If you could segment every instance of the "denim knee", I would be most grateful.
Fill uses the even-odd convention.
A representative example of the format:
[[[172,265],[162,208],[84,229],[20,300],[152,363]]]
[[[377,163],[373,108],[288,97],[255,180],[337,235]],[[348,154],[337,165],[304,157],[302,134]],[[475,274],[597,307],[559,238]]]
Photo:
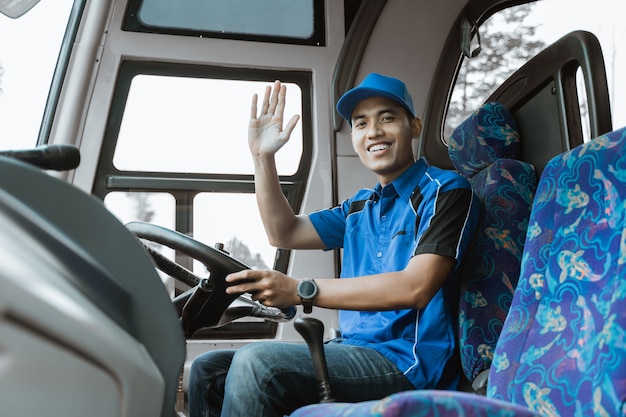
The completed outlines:
[[[259,342],[246,345],[238,349],[234,355],[229,372],[229,378],[237,379],[240,378],[249,380],[252,375],[259,376],[264,375],[270,378],[275,370],[275,362],[274,358],[275,350],[278,345],[277,343]]]
[[[233,357],[234,351],[211,351],[198,356],[192,363],[189,376],[188,391],[188,400],[191,417],[208,417],[219,416],[221,412],[225,388],[225,379]]]
[[[279,342],[257,342],[240,348],[234,356],[226,381],[226,388],[224,406],[224,413],[230,416],[257,416],[261,417],[280,416],[288,414],[300,406],[317,400],[317,387],[312,366],[312,362],[307,345]]]

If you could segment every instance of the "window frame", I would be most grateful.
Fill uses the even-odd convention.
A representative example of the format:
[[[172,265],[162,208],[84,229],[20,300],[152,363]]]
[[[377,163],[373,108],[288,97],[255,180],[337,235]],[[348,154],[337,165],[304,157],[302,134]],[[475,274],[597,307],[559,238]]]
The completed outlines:
[[[166,34],[171,35],[190,36],[204,38],[225,39],[262,42],[318,46],[326,46],[325,10],[324,5],[324,0],[313,0],[313,33],[310,37],[305,39],[283,36],[276,36],[253,34],[254,35],[211,31],[202,31],[189,29],[175,28],[169,28],[144,25],[138,18],[140,8],[144,0],[129,0],[122,25],[122,30],[133,32]]]
[[[294,175],[280,175],[279,179],[282,191],[295,213],[301,206],[312,160],[312,73],[303,71],[272,71],[156,62],[124,61],[120,67],[106,126],[103,143],[96,171],[92,194],[103,200],[108,193],[116,191],[129,192],[158,192],[171,194],[175,201],[175,227],[177,231],[191,235],[193,231],[194,199],[196,195],[207,192],[255,193],[254,174],[224,174],[145,171],[121,171],[114,166],[113,159],[121,124],[133,77],[137,75],[152,75],[224,79],[266,82],[271,85],[275,79],[300,85],[302,101],[302,157]],[[221,329],[213,329],[207,332],[199,332],[194,338],[270,338],[275,335],[277,323],[265,321],[257,323],[244,322],[231,324]],[[289,267],[290,250],[277,249],[273,268],[285,273]],[[177,255],[176,260],[185,267],[192,269],[192,261],[189,257]]]

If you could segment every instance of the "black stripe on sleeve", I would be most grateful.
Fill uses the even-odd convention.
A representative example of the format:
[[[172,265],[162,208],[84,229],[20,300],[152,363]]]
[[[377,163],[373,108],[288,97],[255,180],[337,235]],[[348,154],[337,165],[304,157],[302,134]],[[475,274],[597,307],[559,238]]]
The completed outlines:
[[[358,200],[352,201],[349,207],[348,214],[348,215],[362,211],[365,205],[368,201],[375,201],[378,199],[377,194],[373,193],[372,194],[368,199],[362,200]]]
[[[433,253],[451,257],[456,259],[458,250],[469,215],[473,195],[470,189],[457,188],[443,193],[438,196],[436,203],[435,213],[430,220],[430,224],[420,237],[414,254],[425,253]]]

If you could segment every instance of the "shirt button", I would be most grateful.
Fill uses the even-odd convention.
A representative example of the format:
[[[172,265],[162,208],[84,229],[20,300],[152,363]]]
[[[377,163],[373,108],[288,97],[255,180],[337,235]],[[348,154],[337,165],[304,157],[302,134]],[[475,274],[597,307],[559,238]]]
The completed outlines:
[[[382,252],[379,252],[375,255],[379,258],[382,257]]]
[[[386,216],[384,214],[381,219],[383,220],[381,221],[385,221],[386,220]]]

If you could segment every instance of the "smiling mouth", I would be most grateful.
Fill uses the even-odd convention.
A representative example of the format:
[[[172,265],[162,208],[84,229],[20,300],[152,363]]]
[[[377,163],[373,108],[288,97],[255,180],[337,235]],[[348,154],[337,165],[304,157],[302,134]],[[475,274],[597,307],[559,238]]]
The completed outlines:
[[[368,148],[368,152],[377,152],[385,150],[389,148],[390,148],[390,144],[382,143],[378,143],[380,144],[375,144],[371,146]]]

